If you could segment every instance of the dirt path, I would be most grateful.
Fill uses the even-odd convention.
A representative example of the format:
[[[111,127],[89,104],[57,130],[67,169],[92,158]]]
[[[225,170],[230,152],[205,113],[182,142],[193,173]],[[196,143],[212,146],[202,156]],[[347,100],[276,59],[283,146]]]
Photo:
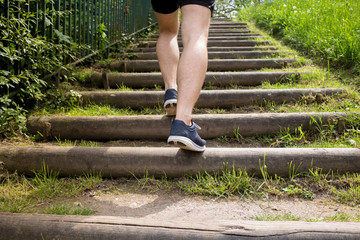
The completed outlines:
[[[327,196],[319,196],[314,200],[289,199],[255,200],[243,200],[238,197],[234,197],[230,199],[216,199],[207,197],[189,196],[177,193],[171,193],[163,192],[154,194],[122,192],[118,194],[97,194],[93,196],[82,197],[79,201],[83,204],[91,207],[97,211],[96,215],[116,216],[160,220],[170,219],[176,221],[188,221],[201,222],[208,221],[212,219],[223,220],[252,220],[256,217],[283,215],[290,215],[301,218],[301,220],[312,219],[323,220],[323,218],[341,214],[352,215],[360,215],[360,208],[347,206],[336,202],[332,200]]]

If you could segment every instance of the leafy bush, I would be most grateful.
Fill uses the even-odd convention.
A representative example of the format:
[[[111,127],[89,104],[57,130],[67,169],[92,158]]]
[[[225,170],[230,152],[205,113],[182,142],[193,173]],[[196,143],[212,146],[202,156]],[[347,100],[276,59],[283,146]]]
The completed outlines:
[[[357,0],[277,0],[266,2],[262,4],[252,4],[247,8],[239,10],[238,16],[240,19],[253,20],[259,25],[267,29],[273,34],[278,34],[282,36],[284,40],[302,50],[314,56],[323,58],[326,62],[344,66],[349,68],[354,67],[360,72],[360,6]]]
[[[48,92],[50,89],[51,97],[61,94],[55,90],[55,81],[50,78],[46,81],[42,80],[48,74],[57,71],[64,63],[65,58],[69,59],[74,58],[74,54],[78,53],[82,47],[70,42],[69,38],[57,35],[54,29],[54,35],[58,36],[58,43],[47,39],[46,37],[38,36],[33,27],[35,13],[27,12],[26,7],[26,1],[9,1],[10,5],[9,10],[10,15],[7,19],[4,12],[0,15],[0,27],[2,36],[0,39],[0,137],[9,132],[24,131],[27,110],[49,97]],[[0,1],[1,11],[5,11],[6,9],[4,1]],[[49,14],[54,15],[58,14],[59,16],[64,13],[53,11]],[[47,19],[50,25],[52,25],[51,19]],[[46,14],[39,14],[41,16]]]

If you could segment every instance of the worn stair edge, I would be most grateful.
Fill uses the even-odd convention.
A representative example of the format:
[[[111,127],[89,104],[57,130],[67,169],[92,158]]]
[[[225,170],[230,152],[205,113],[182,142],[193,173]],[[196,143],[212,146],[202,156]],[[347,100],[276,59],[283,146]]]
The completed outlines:
[[[248,25],[248,23],[246,22],[241,22],[229,21],[225,21],[211,20],[210,24],[213,25]]]
[[[241,22],[227,21],[213,21],[213,19],[210,23],[210,25],[216,26],[220,25],[233,26],[233,25],[236,26],[245,26],[249,25],[245,22]]]
[[[237,52],[209,52],[208,54],[208,58],[211,59],[237,59],[241,58],[252,59],[260,58],[264,57],[279,56],[286,54],[288,52],[278,51],[241,51]],[[157,59],[157,55],[154,51],[150,53],[133,53],[132,59],[145,60],[153,60]]]
[[[44,117],[30,117],[27,122],[27,128],[30,134],[36,134],[41,133],[45,139],[66,139],[101,140],[99,141],[126,139],[167,139],[169,135],[171,123],[172,119],[163,115],[135,115],[133,116],[66,116]],[[289,129],[293,130],[301,126],[303,131],[308,131],[310,127],[315,125],[310,123],[315,120],[325,123],[331,120],[335,122],[340,121],[348,115],[346,113],[336,112],[327,112],[323,113],[279,113],[225,114],[215,114],[193,115],[193,120],[202,127],[199,131],[200,136],[206,139],[216,138],[222,136],[234,136],[235,129],[240,135],[245,137],[250,136],[274,134],[283,129]],[[340,128],[343,125],[339,124]]]
[[[234,31],[239,30],[248,29],[248,26],[244,25],[233,26],[231,25],[219,25],[213,24],[215,25],[210,25],[209,31],[214,30],[229,30],[231,31],[236,30]]]
[[[255,33],[234,33],[228,32],[230,33],[215,33],[209,34],[209,39],[212,38],[217,39],[221,38],[228,37],[231,39],[233,37],[241,37],[252,36],[250,37],[258,36],[262,36],[261,34]],[[156,40],[159,36],[159,34],[154,34],[148,37],[152,38],[156,38]],[[148,38],[140,38],[137,40],[142,41],[140,40],[145,40]],[[180,40],[181,39],[181,35],[178,35],[178,39]]]
[[[214,86],[219,86],[221,87],[228,86],[231,84],[235,84],[245,86],[252,86],[261,85],[264,81],[268,81],[273,84],[278,82],[287,80],[291,78],[298,79],[300,76],[300,74],[295,72],[207,72],[206,75],[204,84],[210,84]],[[139,88],[148,87],[153,87],[156,85],[160,86],[164,86],[164,82],[161,73],[107,73],[107,84],[105,84],[111,88],[116,88],[122,84],[129,87]],[[91,80],[94,84],[100,88],[104,87],[104,81],[103,73],[98,73],[96,72],[91,75]]]
[[[261,169],[265,164],[269,175],[289,176],[289,163],[297,167],[297,172],[305,172],[313,168],[321,168],[323,172],[333,171],[341,174],[360,171],[360,149],[354,148],[208,148],[203,152],[193,152],[177,148],[135,147],[64,147],[52,146],[48,147],[22,146],[6,146],[0,148],[0,160],[8,171],[29,174],[42,168],[44,164],[50,169],[59,172],[60,176],[78,176],[90,172],[101,172],[104,177],[117,177],[137,176],[142,177],[146,174],[157,177],[182,177],[186,175],[195,175],[201,172],[215,173],[221,171],[225,164],[236,169],[245,169],[248,174],[261,177]]]
[[[226,36],[228,37],[221,36],[213,37],[215,36],[210,36],[208,37],[208,41],[217,41],[234,40],[247,40],[260,39],[265,37],[257,35],[256,36],[252,35],[247,35],[245,36]],[[155,37],[149,37],[151,38],[144,39],[142,38],[137,40],[140,41],[157,41],[157,38]],[[180,37],[178,37],[178,41],[181,41],[182,38]]]
[[[278,50],[276,49],[278,48],[269,46],[263,47],[248,47],[244,46],[246,47],[208,47],[208,52],[225,52],[244,51],[255,51]],[[131,53],[142,52],[156,52],[156,48],[136,48],[132,50]],[[180,50],[182,53],[183,48],[181,46]]]
[[[282,59],[222,59],[218,60],[212,59],[208,60],[208,71],[236,71],[266,68],[283,68],[288,66],[296,62],[296,59]],[[111,63],[109,67],[111,71],[128,72],[142,72],[161,71],[157,60],[129,60],[127,61],[115,61]]]
[[[203,108],[230,108],[236,106],[242,106],[256,104],[262,104],[266,102],[283,103],[297,101],[306,96],[308,101],[321,103],[324,96],[331,96],[345,92],[340,88],[334,88],[322,89],[263,89],[241,90],[202,90],[196,103],[196,107]],[[164,91],[83,91],[78,93],[82,95],[81,99],[83,104],[90,103],[101,105],[108,105],[116,107],[130,107],[136,109],[144,107],[154,107],[163,104],[164,95]]]
[[[225,29],[227,30],[221,29],[210,29],[209,31],[209,35],[213,34],[214,33],[218,34],[219,33],[251,33],[251,31],[247,29],[240,29],[242,30],[236,29],[238,30],[230,29]]]
[[[170,239],[174,240],[181,239],[198,240],[202,239],[217,240],[232,240],[237,239],[248,240],[252,239],[287,240],[298,239],[311,240],[315,239],[320,240],[334,240],[345,239],[354,240],[360,238],[360,223],[344,222],[296,222],[292,221],[286,222],[274,221],[268,222],[260,221],[221,221],[214,219],[199,223],[191,221],[157,220],[151,219],[117,217],[111,216],[67,216],[36,214],[0,213],[0,230],[1,234],[0,239],[25,240],[41,239],[84,240],[92,239],[96,240],[127,239],[141,240],[156,239]]]
[[[210,47],[217,47],[215,46],[222,47],[228,47],[247,46],[267,45],[268,45],[271,43],[268,41],[246,40],[211,40],[213,41],[208,41],[207,46]],[[139,43],[139,47],[156,47],[156,45],[157,41],[144,41]],[[183,47],[183,43],[181,42],[178,43],[179,47]]]

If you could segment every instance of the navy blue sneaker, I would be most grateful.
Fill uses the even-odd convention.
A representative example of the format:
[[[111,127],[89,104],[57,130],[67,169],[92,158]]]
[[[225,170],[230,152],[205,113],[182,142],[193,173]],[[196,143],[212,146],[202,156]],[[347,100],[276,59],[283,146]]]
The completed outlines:
[[[175,116],[176,114],[177,96],[177,90],[175,89],[167,89],[164,96],[164,107],[166,111],[166,116]]]
[[[206,142],[205,140],[201,139],[197,132],[197,128],[199,128],[193,121],[191,126],[189,126],[182,121],[180,120],[173,120],[171,128],[170,135],[167,141],[169,144],[188,150],[201,152],[205,150],[205,146]]]

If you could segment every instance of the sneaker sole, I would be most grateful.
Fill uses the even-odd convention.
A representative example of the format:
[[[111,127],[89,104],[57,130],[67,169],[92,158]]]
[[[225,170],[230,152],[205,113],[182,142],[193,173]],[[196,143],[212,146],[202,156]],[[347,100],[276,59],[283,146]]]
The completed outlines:
[[[182,149],[199,152],[201,152],[205,151],[206,147],[204,146],[202,147],[193,142],[191,139],[185,137],[179,136],[170,136],[167,141],[170,145],[173,145]]]
[[[176,115],[176,111],[177,101],[176,99],[170,99],[172,100],[168,100],[164,103],[164,107],[166,112],[166,116],[171,117]]]

